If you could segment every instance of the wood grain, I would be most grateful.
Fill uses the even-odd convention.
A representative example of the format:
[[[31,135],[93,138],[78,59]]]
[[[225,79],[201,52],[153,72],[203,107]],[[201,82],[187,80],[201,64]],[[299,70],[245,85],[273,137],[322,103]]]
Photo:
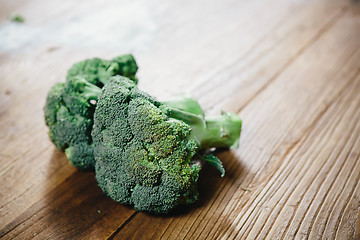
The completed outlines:
[[[0,0],[0,77],[2,85],[0,92],[0,237],[6,239],[226,239],[360,239],[360,4],[356,1],[320,0],[289,1],[275,0],[237,1],[233,0],[163,1],[97,1],[43,1],[14,1]],[[42,111],[47,91],[54,82],[63,81],[67,70],[72,63],[85,58],[96,56],[107,58],[126,52],[133,52],[139,64],[140,87],[162,99],[184,92],[190,93],[198,99],[208,114],[215,114],[222,110],[237,112],[244,121],[240,148],[218,153],[226,169],[226,176],[222,179],[216,170],[210,167],[204,167],[199,182],[200,200],[192,206],[184,206],[168,216],[155,216],[135,211],[119,204],[106,197],[97,186],[93,173],[79,172],[69,164],[64,154],[56,150],[48,139]],[[9,13],[21,13],[26,19],[24,24],[11,23],[6,20]]]

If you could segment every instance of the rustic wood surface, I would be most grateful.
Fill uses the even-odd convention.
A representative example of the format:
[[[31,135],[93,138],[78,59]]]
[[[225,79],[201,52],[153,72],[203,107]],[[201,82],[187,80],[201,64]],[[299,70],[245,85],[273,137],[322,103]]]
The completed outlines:
[[[9,239],[360,239],[360,1],[340,0],[253,0],[195,0],[176,1],[153,0],[118,1],[82,0],[78,1],[62,0],[0,0],[0,238]],[[204,167],[199,184],[200,200],[195,205],[182,208],[169,216],[154,216],[132,210],[113,201],[102,193],[96,183],[93,173],[80,172],[70,165],[63,152],[57,151],[48,138],[42,110],[47,92],[51,85],[64,79],[67,69],[76,61],[95,56],[105,58],[129,52],[134,54],[140,67],[139,76],[141,88],[162,99],[186,92],[197,98],[208,114],[215,114],[223,110],[236,112],[243,120],[243,129],[239,149],[218,153],[227,171],[224,178],[212,167]],[[10,22],[7,18],[10,13],[18,13],[25,17],[25,23]]]

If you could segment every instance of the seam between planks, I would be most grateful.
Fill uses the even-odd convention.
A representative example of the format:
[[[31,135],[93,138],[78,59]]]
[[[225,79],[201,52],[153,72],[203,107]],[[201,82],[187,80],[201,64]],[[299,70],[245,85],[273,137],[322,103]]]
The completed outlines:
[[[10,203],[14,200],[20,197],[28,191],[33,187],[35,186],[33,185],[29,187],[22,192],[18,195],[14,197],[6,202],[1,206],[0,205],[0,210],[7,206]],[[33,157],[33,158],[30,159],[30,161],[41,156],[45,153],[46,153],[46,151],[42,151],[46,149],[47,149],[50,144],[48,144],[47,147],[42,148],[44,149],[41,149],[41,154]],[[15,167],[12,165],[10,166],[6,169],[7,171],[12,169],[13,168]],[[25,152],[25,153],[31,150],[30,148],[29,150]],[[1,176],[5,171],[0,175]]]
[[[29,152],[33,150],[34,150],[34,148],[29,146],[29,148],[25,150],[25,151],[21,153],[17,156],[13,158],[9,164],[5,165],[5,167],[3,166],[1,167],[4,167],[0,173],[0,178],[2,178],[4,174],[5,174],[12,168],[16,165],[16,162]],[[25,135],[25,137],[28,136],[33,136],[33,134],[30,134],[33,132],[38,132],[39,129],[44,128],[41,126],[34,128],[32,132],[31,133]],[[40,150],[43,150],[44,150],[50,146],[50,142],[48,142],[45,146],[45,147]],[[31,158],[32,161],[35,158]],[[40,151],[42,152],[44,151]]]
[[[0,231],[0,238],[4,236],[12,231],[17,227],[28,220],[39,212],[47,206],[43,206],[35,210],[33,213],[29,214],[29,217],[27,217],[24,219],[20,221],[12,227],[10,229],[6,230],[7,227],[11,226],[12,222],[14,222],[21,214],[19,215],[13,220],[3,228]],[[34,207],[37,207],[35,206],[41,202],[39,202],[38,201],[34,203],[23,212],[22,213],[23,215],[27,211]],[[75,171],[74,173],[67,177],[62,180],[58,185],[60,185],[62,184],[70,178],[72,178],[70,177],[76,173]],[[53,188],[52,190],[45,195],[46,196],[52,193],[56,188]],[[15,197],[14,199],[16,199]]]
[[[127,220],[126,218],[126,221],[117,228],[107,239],[110,240],[114,239],[119,232],[135,217],[135,216],[139,213],[135,211],[130,217],[129,216]]]

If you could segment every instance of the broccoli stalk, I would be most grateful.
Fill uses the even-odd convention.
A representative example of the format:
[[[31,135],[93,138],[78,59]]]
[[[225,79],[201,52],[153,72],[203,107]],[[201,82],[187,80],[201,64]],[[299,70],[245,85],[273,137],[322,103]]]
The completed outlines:
[[[200,149],[217,148],[222,148],[237,147],[241,129],[242,121],[236,114],[229,112],[224,112],[220,115],[212,117],[205,116],[203,111],[198,102],[193,98],[185,96],[181,97],[181,96],[170,101],[164,101],[160,102],[167,107],[167,115],[171,118],[183,121],[192,128],[189,139],[194,138],[198,144]]]
[[[221,148],[238,147],[242,121],[236,114],[229,112],[223,112],[221,115],[212,117],[206,117],[197,101],[192,98],[184,97],[170,101],[161,103],[169,107],[167,115],[171,118],[183,121],[184,122],[191,127],[191,132],[187,139],[194,139],[200,149]],[[217,168],[220,172],[222,178],[225,174],[225,170],[220,159],[211,154],[207,155],[203,154],[196,154],[197,158]]]
[[[71,93],[78,95],[79,95],[86,101],[90,102],[90,100],[97,100],[98,96],[101,92],[101,88],[87,81],[85,78],[81,77],[75,77],[70,79],[66,82],[67,88],[67,93],[73,92]]]
[[[161,103],[166,106],[170,108],[168,109],[174,109],[182,111],[200,116],[204,116],[204,114],[203,110],[199,104],[194,98],[187,96],[179,96],[176,98],[172,99],[168,101],[162,101]]]
[[[225,112],[218,116],[212,117],[206,117],[197,115],[190,112],[179,110],[175,108],[171,108],[170,107],[168,117],[183,121],[191,127],[191,133],[187,139],[195,139],[200,149],[215,148],[226,148],[238,145],[239,134],[241,130],[241,119],[237,115],[233,113]]]
[[[101,88],[89,82],[83,78],[79,77],[73,79],[73,88],[72,90],[77,92],[83,96],[83,97],[89,101],[92,100],[97,100],[98,98],[98,96],[101,92]]]

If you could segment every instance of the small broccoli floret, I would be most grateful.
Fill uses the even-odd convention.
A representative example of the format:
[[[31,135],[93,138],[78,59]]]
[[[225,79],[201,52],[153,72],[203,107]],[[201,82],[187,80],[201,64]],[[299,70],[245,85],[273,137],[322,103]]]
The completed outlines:
[[[85,60],[75,64],[71,68],[68,72],[65,83],[56,83],[50,90],[44,107],[45,119],[46,124],[49,128],[49,137],[58,149],[65,151],[68,158],[73,165],[81,170],[90,170],[94,169],[95,160],[93,154],[93,149],[91,133],[93,122],[93,116],[98,96],[101,91],[101,87],[113,76],[119,74],[125,75],[134,80],[131,82],[138,82],[135,76],[137,69],[137,65],[132,55],[123,55],[110,60],[105,60],[97,58]]]
[[[62,98],[65,104],[71,113],[80,115],[91,119],[94,113],[95,105],[90,102],[92,100],[97,100],[97,96],[101,93],[101,88],[89,82],[82,77],[78,76],[68,79],[65,83],[64,90],[62,94]]]
[[[44,107],[45,121],[46,125],[49,126],[56,124],[57,120],[57,113],[63,104],[62,101],[62,93],[64,89],[64,83],[55,83],[50,89],[47,96],[46,102]]]
[[[66,79],[70,79],[76,76],[81,76],[91,83],[97,85],[101,87],[108,81],[110,77],[118,75],[125,76],[131,79],[137,84],[137,79],[135,75],[138,69],[138,67],[134,58],[131,54],[127,54],[116,57],[111,60],[106,60],[98,58],[88,59],[77,63],[72,66],[68,71]]]
[[[85,171],[92,170],[95,165],[94,153],[93,152],[94,150],[92,145],[87,144],[87,142],[81,142],[81,143],[73,145],[65,149],[65,152],[67,157],[73,165],[77,167],[79,169]]]
[[[57,121],[55,125],[49,126],[50,129],[49,134],[50,138],[58,149],[64,151],[67,147],[84,142],[89,143],[90,140],[92,123],[91,119],[86,118],[80,115],[75,115],[70,112],[63,104],[57,113]]]
[[[94,112],[95,106],[88,101],[97,99],[97,95],[101,92],[100,88],[88,82],[84,79],[79,77],[70,78],[65,84],[55,84],[48,95],[48,100],[44,108],[46,122],[50,129],[49,134],[50,139],[58,149],[66,152],[71,163],[76,167],[82,170],[90,170],[94,169],[94,161],[91,133],[92,126],[93,122],[92,117]]]
[[[123,204],[133,205],[135,210],[157,213],[167,213],[179,205],[193,203],[198,199],[197,182],[199,175],[200,167],[192,162],[193,158],[202,154],[199,150],[212,147],[229,147],[239,140],[241,125],[241,120],[234,114],[224,114],[215,118],[204,118],[202,109],[194,99],[178,99],[172,102],[160,102],[146,93],[139,90],[135,83],[124,77],[115,76],[107,83],[99,96],[94,116],[94,124],[92,133],[95,149],[94,153],[96,161],[95,168],[97,181],[100,187],[107,195]],[[214,162],[213,158],[207,158]]]

